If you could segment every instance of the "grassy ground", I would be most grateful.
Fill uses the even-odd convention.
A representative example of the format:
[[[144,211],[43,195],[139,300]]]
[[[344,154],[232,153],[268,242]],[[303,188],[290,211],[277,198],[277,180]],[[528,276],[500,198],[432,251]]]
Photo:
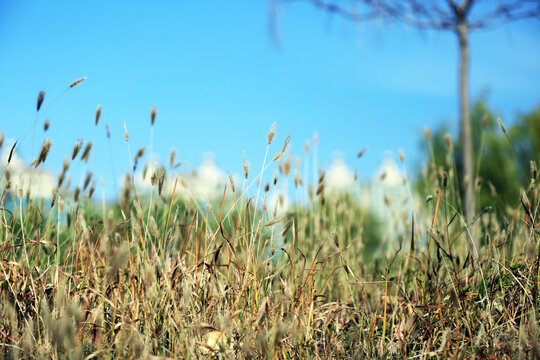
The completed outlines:
[[[385,226],[397,229],[372,251],[373,220],[351,195],[327,192],[323,175],[313,187],[311,205],[292,209],[286,214],[274,214],[267,198],[274,185],[261,189],[257,207],[230,181],[222,198],[209,205],[179,197],[180,179],[171,195],[158,194],[161,173],[156,173],[152,196],[137,195],[128,180],[119,202],[112,204],[92,203],[84,193],[75,197],[60,186],[52,203],[25,201],[3,168],[2,179],[3,194],[0,227],[0,352],[4,358],[206,358],[312,358],[316,359],[339,358],[491,358],[495,359],[538,358],[540,352],[538,323],[540,188],[534,167],[530,185],[513,204],[509,204],[504,219],[488,209],[479,212],[473,223],[464,223],[453,169],[430,165],[422,180],[424,194],[414,195],[416,208],[408,209],[391,219],[380,219]],[[393,208],[396,199],[387,198],[387,206]],[[273,168],[281,159],[266,162]]]

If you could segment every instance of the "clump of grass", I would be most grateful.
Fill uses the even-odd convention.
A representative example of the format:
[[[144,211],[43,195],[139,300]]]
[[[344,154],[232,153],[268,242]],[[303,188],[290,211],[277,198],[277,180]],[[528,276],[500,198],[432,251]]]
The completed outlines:
[[[308,186],[310,206],[296,206],[284,213],[272,212],[267,204],[269,194],[276,190],[277,177],[288,177],[290,170],[289,134],[271,162],[264,160],[260,174],[239,194],[231,174],[221,196],[202,205],[195,198],[178,196],[176,188],[188,186],[176,175],[172,193],[165,192],[168,179],[164,164],[152,169],[151,182],[158,197],[154,204],[149,196],[134,193],[133,174],[144,150],[139,150],[118,202],[101,206],[81,199],[79,187],[72,193],[59,182],[50,207],[38,200],[23,201],[6,168],[1,177],[5,190],[0,211],[0,352],[4,358],[174,358],[376,358],[471,357],[535,358],[540,355],[538,320],[540,261],[539,231],[540,198],[537,165],[531,162],[531,181],[503,222],[487,209],[467,224],[461,213],[453,162],[429,165],[423,175],[423,199],[420,208],[394,209],[403,200],[386,193],[393,218],[374,220],[353,194],[332,191],[326,182],[326,170],[315,168],[314,186]],[[262,178],[269,166],[274,178],[264,188],[262,207],[255,206],[249,196],[250,187],[257,182],[259,196]],[[83,185],[90,199],[94,190],[93,172],[88,172]],[[302,187],[301,162],[297,160],[293,179],[297,187]],[[396,228],[388,236],[374,230],[381,221],[385,228]],[[266,139],[268,150],[277,134],[273,124]],[[48,149],[44,145],[37,161],[44,162]],[[73,160],[83,145],[80,139],[71,155]],[[69,176],[69,161],[65,162],[61,177]],[[81,158],[87,159],[92,142],[88,142]],[[247,180],[250,168],[244,155],[244,175]],[[170,168],[175,162],[175,153],[169,159]],[[314,138],[313,163],[317,163]],[[151,111],[151,127],[154,123],[155,110]]]

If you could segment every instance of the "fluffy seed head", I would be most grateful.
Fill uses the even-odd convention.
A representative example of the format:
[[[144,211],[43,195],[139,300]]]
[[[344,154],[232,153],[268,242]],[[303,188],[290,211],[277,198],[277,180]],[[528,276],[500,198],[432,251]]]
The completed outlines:
[[[88,142],[86,146],[81,157],[82,160],[86,163],[88,160],[93,143],[92,142]]]
[[[96,110],[95,119],[95,125],[98,125],[99,120],[101,115],[102,107],[103,106],[99,105],[98,106]]]
[[[46,120],[45,121],[43,125],[44,129],[45,132],[49,129],[50,125],[49,119],[48,119]]]
[[[446,146],[447,148],[450,153],[453,153],[453,147],[451,137],[452,136],[448,133],[446,133],[444,137]]]
[[[231,186],[232,192],[235,193],[235,183],[233,178],[232,173],[229,172],[229,179]]]
[[[274,122],[271,127],[269,132],[268,135],[267,141],[268,145],[270,145],[275,135],[276,130],[276,126],[277,126],[276,122]]]
[[[69,88],[72,88],[78,85],[87,79],[86,77],[82,77],[82,78],[76,80],[72,83],[70,84]]]
[[[364,148],[358,152],[357,157],[360,158],[363,156],[367,149],[368,148]]]
[[[497,120],[500,128],[505,135],[509,135],[507,133],[507,131],[505,127],[500,118],[497,119]]]
[[[75,144],[73,149],[72,156],[72,160],[75,159],[75,158],[80,150],[83,144],[83,139],[81,138],[79,138]]]
[[[154,124],[157,112],[157,110],[155,106],[154,105],[151,109],[151,125],[153,126]]]
[[[129,136],[125,122],[124,124],[125,136],[126,142],[129,142]]]
[[[144,154],[145,148],[143,147],[141,148],[140,148],[136,154],[134,161],[133,170],[134,171],[135,171],[139,160]]]
[[[39,111],[44,100],[45,92],[46,91],[41,90],[38,95],[37,100],[37,111]]]
[[[427,140],[429,141],[431,138],[431,136],[430,131],[428,127],[425,127],[424,129],[424,133]]]
[[[177,149],[173,148],[170,153],[169,164],[171,168],[173,167],[176,155],[176,150]]]
[[[107,123],[105,126],[107,138],[110,139],[110,131]]]
[[[402,149],[400,149],[399,152],[399,157],[401,162],[404,163],[404,157],[405,157],[404,153]]]
[[[35,167],[36,168],[41,163],[45,161],[48,154],[50,150],[51,146],[50,138],[47,138],[42,145],[40,152],[37,159],[32,163]]]
[[[85,178],[84,184],[83,187],[83,191],[86,190],[86,189],[90,183],[91,180],[93,176],[93,173],[91,172],[89,172]]]
[[[243,157],[243,163],[244,175],[245,179],[247,179],[249,174],[249,163],[246,159],[245,157],[245,153],[246,152],[242,151]]]

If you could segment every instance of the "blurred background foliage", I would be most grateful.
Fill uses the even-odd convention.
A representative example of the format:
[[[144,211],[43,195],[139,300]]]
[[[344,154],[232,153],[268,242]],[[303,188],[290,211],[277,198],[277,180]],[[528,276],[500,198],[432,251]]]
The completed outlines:
[[[471,120],[473,143],[475,180],[476,212],[481,211],[487,207],[491,207],[499,217],[504,216],[509,205],[512,209],[519,204],[520,188],[526,188],[530,178],[530,161],[540,162],[540,104],[530,112],[519,115],[513,124],[505,125],[503,119],[499,125],[500,114],[487,105],[487,94],[483,93],[474,103],[471,113]],[[453,133],[447,122],[441,122],[439,126],[430,132],[430,139],[424,138],[421,144],[422,150],[430,160],[428,166],[436,166],[439,174],[456,172],[458,179],[463,179],[461,157],[462,146],[458,136],[451,136],[453,155],[449,150],[448,144],[449,134]],[[426,189],[420,179],[415,186],[421,196],[427,196]],[[463,187],[459,190],[463,197]]]

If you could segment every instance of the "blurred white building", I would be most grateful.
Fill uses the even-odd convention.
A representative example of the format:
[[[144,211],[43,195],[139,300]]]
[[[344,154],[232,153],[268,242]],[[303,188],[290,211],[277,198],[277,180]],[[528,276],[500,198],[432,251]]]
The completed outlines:
[[[13,153],[11,160],[8,165],[8,160],[11,146],[6,146],[2,154],[0,161],[0,165],[2,169],[2,173],[9,172],[10,184],[11,188],[24,196],[28,194],[30,198],[34,199],[39,198],[47,198],[51,197],[55,186],[55,180],[53,175],[49,172],[40,168],[36,169],[23,163],[17,153]],[[5,177],[1,180],[5,181]]]

